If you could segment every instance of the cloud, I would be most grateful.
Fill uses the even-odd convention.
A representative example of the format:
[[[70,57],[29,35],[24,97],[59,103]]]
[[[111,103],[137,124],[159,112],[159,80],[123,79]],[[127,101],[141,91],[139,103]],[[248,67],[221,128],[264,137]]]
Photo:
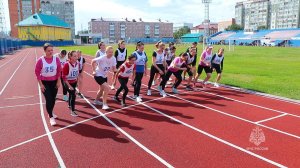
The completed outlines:
[[[101,18],[99,17],[108,18],[125,18],[123,17],[132,18],[138,18],[148,15],[133,5],[112,1],[105,1],[83,0],[75,0],[75,17],[76,29],[77,31],[81,30],[81,26],[83,26],[83,29],[87,29],[88,23],[92,18]]]
[[[88,27],[88,22],[93,18],[98,18],[102,17],[107,18],[122,18],[126,17],[131,19],[136,18],[134,19],[142,18],[145,20],[156,20],[160,18],[164,21],[168,20],[169,21],[175,23],[180,23],[185,22],[194,23],[194,25],[200,24],[204,19],[204,6],[201,0],[148,0],[144,1],[134,0],[90,0],[74,0],[75,4],[75,16],[76,32],[82,29],[80,28],[87,29]],[[235,3],[242,0],[212,0],[210,7],[210,18],[211,22],[216,22],[229,19],[234,17]],[[9,20],[8,11],[7,13],[7,20]]]
[[[164,7],[168,6],[171,2],[171,0],[149,0],[148,2],[151,8],[152,7]]]

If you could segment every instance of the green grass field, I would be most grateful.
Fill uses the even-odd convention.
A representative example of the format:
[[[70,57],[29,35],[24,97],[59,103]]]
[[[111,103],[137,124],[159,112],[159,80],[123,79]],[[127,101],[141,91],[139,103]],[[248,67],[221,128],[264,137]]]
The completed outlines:
[[[215,52],[221,47],[225,47],[225,55],[223,76],[221,83],[262,92],[266,93],[300,100],[300,58],[299,54],[300,50],[299,48],[284,48],[262,47],[255,47],[235,46],[235,51],[228,51],[228,46],[215,46],[214,51]],[[97,46],[73,46],[71,47],[60,47],[60,49],[72,50],[79,49],[85,54],[94,56],[97,50]],[[149,59],[148,65],[151,65],[151,54],[155,48],[154,45],[146,45],[145,50]],[[177,45],[177,55],[187,49],[188,45]],[[135,49],[135,45],[127,45],[128,53],[132,53]],[[199,57],[202,51],[202,46],[198,46],[198,60],[199,62]],[[214,81],[216,75],[215,72],[211,80]],[[203,79],[205,75],[201,75],[201,79]],[[116,48],[116,44],[112,47]]]

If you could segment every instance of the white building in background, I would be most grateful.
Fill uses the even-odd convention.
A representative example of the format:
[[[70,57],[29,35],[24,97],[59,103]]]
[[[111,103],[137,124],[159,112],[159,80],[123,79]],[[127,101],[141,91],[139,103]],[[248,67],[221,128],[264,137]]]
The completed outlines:
[[[76,37],[75,36],[75,23],[74,4],[74,0],[41,0],[41,12],[48,15],[54,15],[65,21],[65,22],[69,24],[72,30],[72,38]]]
[[[240,2],[236,3],[235,10],[235,15],[236,23],[240,25],[244,26],[245,31],[252,31],[257,30],[261,25],[269,29],[279,29],[296,28],[300,28],[300,0],[246,0],[248,1]]]
[[[276,29],[295,28],[299,28],[299,19],[300,9],[299,11],[300,4],[300,0],[270,0],[271,4],[270,9],[270,18],[271,16],[270,23],[270,28],[272,29]]]
[[[236,24],[240,25],[240,26],[244,27],[244,23],[245,19],[244,20],[245,14],[245,8],[243,2],[238,2],[235,7],[235,18]]]
[[[173,32],[175,32],[182,28],[186,26],[187,28],[188,26],[191,30],[193,27],[193,23],[174,23],[173,28]]]
[[[269,28],[269,5],[270,1],[268,0],[250,0],[252,1],[248,1],[244,2],[245,11],[244,22],[244,30],[247,31],[254,31],[258,29],[259,27],[263,26],[267,28]]]
[[[5,34],[7,33],[6,24],[6,19],[4,5],[4,0],[0,0],[0,37]]]

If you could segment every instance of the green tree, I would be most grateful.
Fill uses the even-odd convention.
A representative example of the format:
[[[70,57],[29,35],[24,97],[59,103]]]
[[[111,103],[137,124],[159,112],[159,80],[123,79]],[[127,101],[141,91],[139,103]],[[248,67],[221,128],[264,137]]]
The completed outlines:
[[[241,30],[245,29],[241,26],[237,24],[233,24],[229,26],[224,30],[229,31],[235,31]]]
[[[185,26],[181,28],[177,31],[175,32],[174,33],[174,38],[176,39],[180,39],[181,37],[182,36],[191,32],[189,27]]]
[[[260,30],[267,30],[268,29],[267,26],[261,25],[260,27],[259,25],[257,29]]]

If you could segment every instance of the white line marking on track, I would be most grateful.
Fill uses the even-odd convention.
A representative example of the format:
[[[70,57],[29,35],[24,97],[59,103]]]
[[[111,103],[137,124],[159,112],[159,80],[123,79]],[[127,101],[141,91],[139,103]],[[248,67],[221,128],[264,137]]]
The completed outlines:
[[[266,119],[255,122],[257,124],[258,124],[272,120],[282,117],[289,115],[287,114],[282,114],[280,115]]]
[[[15,55],[14,58],[11,59],[2,65],[1,64],[0,69],[6,65],[10,62],[14,60],[20,56],[19,52],[18,54]]]
[[[167,94],[168,95],[172,97],[174,97],[178,99],[183,100],[192,104],[209,109],[210,110],[221,114],[235,118],[239,120],[240,120],[253,124],[266,128],[279,133],[289,136],[299,139],[300,139],[300,136],[295,135],[290,133],[285,132],[271,127],[263,125],[264,124],[257,124],[254,122],[237,116],[230,114],[227,113],[216,109],[212,108],[209,107],[192,101],[179,97],[175,95]],[[143,84],[142,85],[147,87],[147,85]],[[157,90],[155,87],[154,90]]]
[[[23,59],[19,65],[16,69],[11,76],[2,89],[0,93],[0,97],[1,96],[8,85],[10,81],[11,81],[15,74],[18,70],[22,64],[26,59],[28,56],[30,52],[27,53],[27,54]]]
[[[31,106],[38,105],[41,103],[33,103],[31,104],[23,104],[8,106],[1,106],[0,109],[9,108],[14,108],[18,107]],[[65,101],[56,101],[56,103],[64,103],[62,102],[68,103]],[[77,99],[79,100],[75,100],[78,101],[83,101],[83,99]],[[44,102],[43,105],[45,104]]]
[[[149,154],[151,155],[163,164],[168,167],[172,168],[173,166],[156,154],[142,144],[130,135],[116,124],[106,116],[100,111],[91,103],[90,102],[89,100],[84,97],[84,98],[89,105],[93,108],[94,108],[95,111],[101,115],[103,115],[103,118],[113,126],[119,131],[123,134],[133,142]]]
[[[285,114],[295,117],[300,118],[300,116],[293,114],[291,114],[287,112],[282,112],[284,111],[277,110],[270,108],[258,105],[251,103],[246,102],[235,99],[220,95],[208,92],[202,90],[201,92],[211,95],[212,95],[223,98],[229,100],[230,100],[244,104],[245,104],[256,107],[267,110],[283,114]]]
[[[144,106],[166,117],[183,125],[189,128],[207,136],[220,142],[232,147],[248,154],[255,157],[267,162],[276,166],[284,168],[287,167],[281,164],[271,160],[259,155],[245,149],[229,142],[220,138],[217,137],[204,131],[190,125],[184,122],[166,114],[149,106],[145,104],[141,104]],[[87,101],[98,113],[101,113],[98,109],[94,108],[94,107],[91,103]],[[84,72],[90,76],[92,76],[92,75],[86,72]],[[173,95],[167,94],[171,96],[178,97]],[[131,98],[129,98],[133,100],[135,99]]]
[[[48,136],[49,141],[56,157],[58,161],[61,168],[66,168],[65,164],[57,148],[52,136],[50,132],[47,124],[45,118],[43,106],[42,97],[41,91],[39,83],[38,84],[39,99],[40,103],[40,112],[43,124],[46,132]],[[35,50],[36,59],[37,61],[37,56],[36,49]]]
[[[17,58],[18,58],[17,54],[15,57],[11,59],[7,62],[0,66],[0,69],[6,65],[10,62]]]
[[[263,127],[270,129],[276,132],[290,136],[295,138],[300,139],[300,136],[299,136],[285,132],[274,128],[270,127],[260,124],[258,124],[254,122],[237,116],[230,114],[227,113],[210,107],[204,105],[191,101],[188,100],[174,95],[170,95],[168,96],[174,97],[181,100],[188,102],[197,106],[203,107],[210,110],[224,115],[229,116],[233,118],[235,118],[239,120],[240,120],[253,124]]]
[[[61,128],[55,130],[50,132],[50,134],[51,134],[64,130],[68,128],[73,127],[80,124],[90,121],[103,116],[103,115],[97,115],[97,116],[87,119],[77,122]],[[146,101],[142,103],[138,103],[131,105],[118,109],[114,110],[110,112],[104,113],[104,115],[108,115],[121,111],[125,109],[127,109],[133,107],[138,106],[144,103],[147,103],[155,101],[162,99],[164,98],[162,97],[160,97],[158,98]],[[0,153],[4,152],[17,147],[28,143],[33,141],[44,137],[48,135],[48,133],[44,134],[39,136],[25,141],[12,146],[1,150],[0,149]],[[85,101],[86,100],[82,99],[83,100]],[[38,103],[36,104],[41,104],[39,103]]]
[[[186,123],[173,117],[166,114],[147,105],[145,104],[142,105],[166,117],[183,125],[191,129],[209,137],[220,142],[236,149],[248,154],[264,161],[279,167],[283,167],[282,168],[287,167],[281,164],[266,158],[260,155],[256,154],[241,147],[231,143],[227,141],[213,135],[209,133],[197,128]]]
[[[18,96],[10,98],[6,98],[4,99],[11,100],[20,99],[24,99],[33,98],[35,96],[25,96],[21,97],[23,96],[16,97]]]

